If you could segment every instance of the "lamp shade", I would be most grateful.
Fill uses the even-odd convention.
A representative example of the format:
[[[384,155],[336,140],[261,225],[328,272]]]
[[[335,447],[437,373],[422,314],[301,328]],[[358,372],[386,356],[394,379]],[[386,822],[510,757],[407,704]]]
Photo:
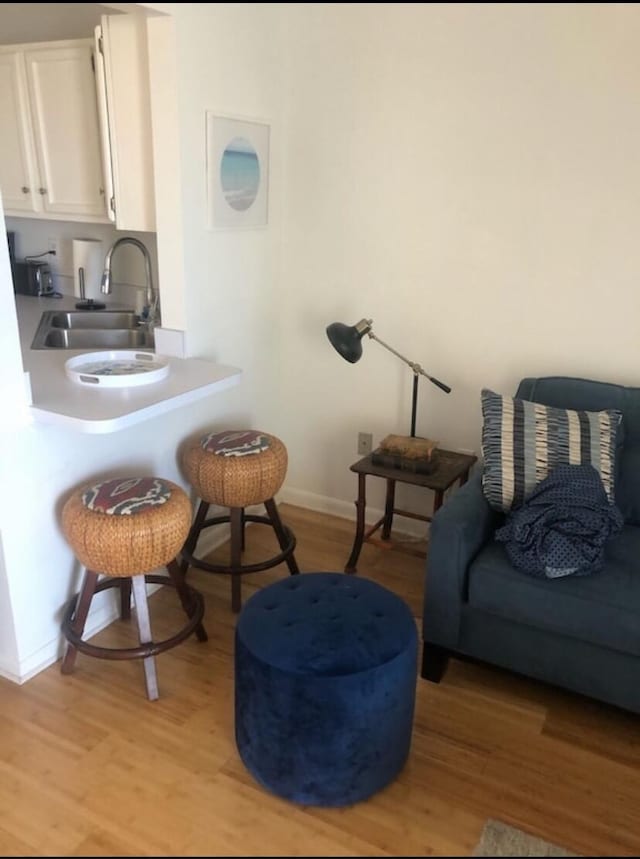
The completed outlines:
[[[363,351],[361,340],[364,335],[369,331],[371,326],[369,320],[363,320],[356,325],[350,326],[343,323],[337,322],[332,323],[325,329],[329,340],[336,350],[343,358],[351,363],[355,363],[362,357]]]

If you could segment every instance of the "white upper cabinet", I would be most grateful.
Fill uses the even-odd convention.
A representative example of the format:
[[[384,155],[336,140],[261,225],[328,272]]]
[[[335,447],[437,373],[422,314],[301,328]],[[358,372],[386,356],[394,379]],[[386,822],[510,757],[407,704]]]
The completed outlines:
[[[79,40],[0,47],[0,155],[1,159],[0,178],[6,214],[70,220],[107,221],[107,206],[100,154],[100,138],[93,66],[93,40]]]
[[[38,190],[42,198],[44,211],[52,214],[105,217],[106,207],[100,152],[98,119],[92,57],[92,41],[67,47],[44,47],[24,52],[25,59],[41,184]]]
[[[143,16],[129,15],[104,16],[95,31],[96,49],[96,80],[102,137],[103,172],[106,182],[105,186],[110,197],[110,216],[119,230],[134,231],[155,231],[155,204],[146,20]]]
[[[33,142],[26,77],[22,54],[13,51],[0,53],[0,187],[2,191],[5,210],[28,213],[37,211],[39,204],[37,189],[39,182],[33,148]]]

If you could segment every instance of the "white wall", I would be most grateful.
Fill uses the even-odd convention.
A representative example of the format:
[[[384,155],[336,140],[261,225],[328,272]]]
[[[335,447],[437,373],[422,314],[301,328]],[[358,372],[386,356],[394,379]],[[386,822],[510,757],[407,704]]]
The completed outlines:
[[[372,431],[376,442],[388,432],[409,433],[411,371],[374,342],[365,340],[363,360],[350,366],[336,354],[325,337],[325,326],[336,319],[348,323],[371,316],[377,334],[454,389],[449,397],[421,379],[418,433],[438,439],[442,446],[480,450],[480,388],[511,392],[523,375],[565,374],[638,384],[640,297],[640,158],[640,6],[633,4],[296,4],[287,7],[287,123],[284,131],[286,196],[282,277],[276,299],[281,310],[280,369],[287,406],[274,421],[289,443],[291,498],[320,506],[328,498],[336,509],[350,510],[357,486],[347,466],[356,459],[356,431]],[[370,480],[372,503],[382,504],[382,488]],[[425,505],[424,495],[414,492],[409,503]]]
[[[11,279],[7,244],[4,236],[0,236],[0,319],[2,323],[2,335],[0,339],[0,364],[3,368],[0,377],[0,402],[4,403],[0,415],[0,485],[4,489],[0,495],[0,668],[4,667],[6,672],[16,674],[19,664],[14,622],[12,597],[4,554],[2,535],[9,523],[3,514],[6,507],[16,503],[10,472],[10,464],[13,458],[13,439],[28,422],[26,386],[22,365],[17,323],[13,294],[9,286]],[[0,195],[0,225],[3,217],[2,200]]]
[[[286,91],[281,34],[281,8],[268,4],[163,4],[175,14],[182,185],[182,203],[188,354],[211,358],[243,368],[243,383],[225,395],[226,415],[231,424],[257,426],[267,430],[273,425],[272,415],[286,406],[279,393],[279,321],[283,313],[278,301],[283,189],[283,159],[282,114]],[[205,169],[205,112],[209,110],[241,118],[264,120],[271,126],[271,151],[268,228],[215,230],[207,229]]]

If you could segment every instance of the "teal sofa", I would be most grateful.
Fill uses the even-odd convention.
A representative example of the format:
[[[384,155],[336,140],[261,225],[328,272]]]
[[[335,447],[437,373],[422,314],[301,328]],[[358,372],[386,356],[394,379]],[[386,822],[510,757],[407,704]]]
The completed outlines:
[[[481,466],[436,514],[432,523],[426,571],[423,622],[422,677],[438,683],[444,673],[449,656],[467,657],[490,663],[635,712],[640,712],[640,495],[640,388],[569,377],[523,378],[515,396],[550,406],[589,411],[616,409],[622,412],[622,428],[616,460],[616,502],[626,522],[621,532],[607,543],[604,569],[589,576],[570,576],[554,580],[530,576],[512,567],[503,544],[493,538],[504,517],[490,508],[482,492]]]

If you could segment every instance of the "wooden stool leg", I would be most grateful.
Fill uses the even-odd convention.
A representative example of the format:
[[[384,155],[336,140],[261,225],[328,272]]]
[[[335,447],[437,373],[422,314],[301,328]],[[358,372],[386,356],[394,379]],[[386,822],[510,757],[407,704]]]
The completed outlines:
[[[131,579],[127,577],[120,580],[120,585],[121,619],[125,620],[129,620],[131,615]]]
[[[210,505],[206,502],[201,500],[194,520],[183,548],[184,553],[192,556],[198,541],[198,539]],[[189,564],[187,559],[183,558],[181,562],[181,569],[183,574],[186,574]]]
[[[175,585],[183,608],[188,617],[192,617],[192,606],[189,593],[184,583],[184,576],[181,572],[177,561],[174,560],[168,563],[167,568],[170,576]],[[199,641],[204,642],[208,640],[207,632],[201,622],[196,628],[196,635]]]
[[[238,571],[241,565],[242,543],[243,519],[243,512],[242,508],[230,508],[231,544],[231,555],[230,559],[232,590],[232,611],[237,614],[241,608],[241,573]]]
[[[281,549],[284,550],[289,542],[285,531],[276,505],[274,499],[268,499],[264,503],[275,532]],[[293,553],[292,552],[286,560],[291,575],[299,574],[299,569]]]
[[[145,575],[137,575],[132,577],[132,584],[138,625],[140,644],[150,643],[152,639],[145,580]],[[158,699],[159,695],[155,662],[155,657],[150,656],[143,659],[146,686],[148,698],[152,700]]]
[[[91,603],[95,590],[98,579],[98,574],[90,570],[85,569],[83,581],[77,600],[73,621],[71,627],[77,635],[82,636]],[[67,642],[65,654],[61,666],[61,673],[68,674],[72,672],[77,655],[77,648],[69,642]]]

